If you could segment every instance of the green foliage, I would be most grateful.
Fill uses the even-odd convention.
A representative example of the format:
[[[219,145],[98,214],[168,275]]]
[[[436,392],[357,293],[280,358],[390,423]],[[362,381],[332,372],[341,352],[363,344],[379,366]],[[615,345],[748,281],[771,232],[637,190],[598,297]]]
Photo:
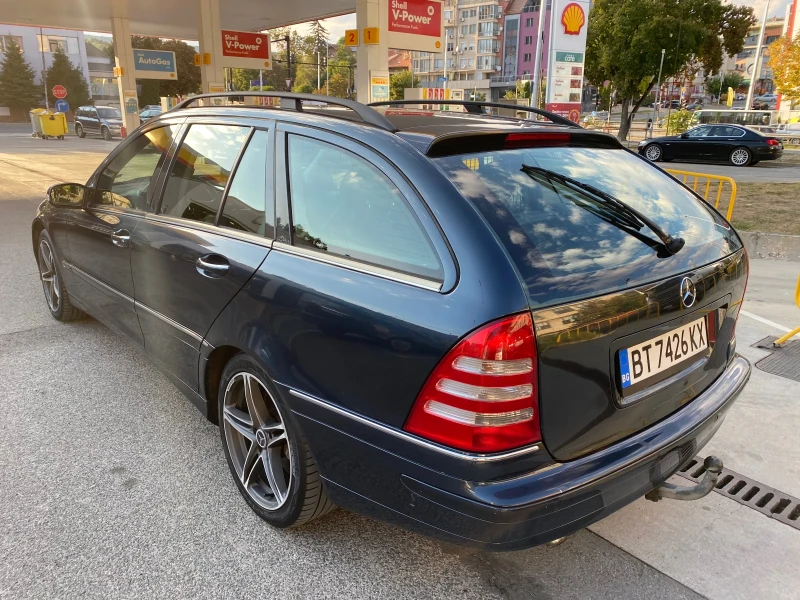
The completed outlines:
[[[0,104],[8,107],[16,112],[21,112],[37,107],[43,99],[42,87],[34,83],[34,72],[30,65],[26,62],[20,48],[13,39],[8,44],[0,62]]]
[[[310,26],[309,35],[312,44],[311,53],[315,55],[326,56],[328,49],[328,37],[329,33],[319,20],[314,20]]]
[[[47,91],[50,106],[54,105],[57,99],[52,94],[52,88],[56,85],[62,85],[67,89],[68,95],[66,99],[72,109],[92,103],[89,93],[88,84],[80,67],[73,66],[67,55],[59,48],[53,55],[53,62],[46,72]]]
[[[293,92],[300,93],[314,93],[315,89],[311,83],[304,83],[299,85],[295,85],[292,90]]]
[[[712,77],[706,78],[706,90],[713,96],[725,95],[729,87],[735,91],[736,90],[743,85],[744,77],[739,72],[731,72],[724,74],[721,79],[718,75]]]
[[[752,7],[725,4],[718,0],[597,0],[589,16],[585,75],[591,83],[599,86],[604,80],[610,80],[623,109],[620,138],[626,138],[630,120],[656,81],[663,47],[666,51],[663,64],[662,81],[678,75],[692,63],[702,63],[707,72],[719,71],[724,55],[734,55],[742,50],[748,29],[755,23]],[[628,107],[632,102],[634,107],[629,118]]]
[[[419,87],[419,79],[414,76],[412,86],[412,75],[410,71],[403,70],[390,75],[390,98],[393,100],[405,99],[405,88]]]
[[[259,69],[251,69],[233,68],[231,71],[231,78],[233,89],[240,91],[247,91],[253,89],[258,89],[259,86],[251,87],[251,81],[259,81]]]
[[[689,127],[690,121],[693,113],[684,109],[671,112],[666,120],[667,124],[667,135],[685,132]]]

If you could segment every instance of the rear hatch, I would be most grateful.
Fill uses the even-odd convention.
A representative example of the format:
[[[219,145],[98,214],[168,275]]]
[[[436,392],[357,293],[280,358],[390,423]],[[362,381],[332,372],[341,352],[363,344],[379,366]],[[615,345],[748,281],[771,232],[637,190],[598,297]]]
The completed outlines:
[[[734,328],[747,279],[747,259],[738,236],[718,213],[679,183],[643,159],[620,147],[613,139],[580,131],[572,134],[516,136],[503,146],[492,140],[488,150],[477,150],[481,145],[447,142],[450,147],[469,149],[470,153],[441,156],[435,160],[466,198],[481,212],[516,266],[528,294],[535,327],[538,353],[540,421],[544,445],[556,459],[570,461],[649,427],[689,403],[723,372],[734,351]],[[593,193],[586,193],[556,178],[559,174],[589,185],[637,210],[672,236],[684,238],[685,245],[673,254],[666,250],[655,231]]]

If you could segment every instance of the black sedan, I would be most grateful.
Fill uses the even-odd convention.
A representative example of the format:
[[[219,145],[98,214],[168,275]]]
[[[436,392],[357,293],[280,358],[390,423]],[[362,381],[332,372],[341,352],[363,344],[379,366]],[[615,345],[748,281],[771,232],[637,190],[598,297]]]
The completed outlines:
[[[741,126],[725,124],[701,125],[679,135],[654,138],[640,141],[637,151],[651,161],[690,160],[720,162],[727,162],[734,166],[742,167],[756,164],[763,160],[772,160],[780,158],[783,153],[783,144],[776,138],[768,137]]]

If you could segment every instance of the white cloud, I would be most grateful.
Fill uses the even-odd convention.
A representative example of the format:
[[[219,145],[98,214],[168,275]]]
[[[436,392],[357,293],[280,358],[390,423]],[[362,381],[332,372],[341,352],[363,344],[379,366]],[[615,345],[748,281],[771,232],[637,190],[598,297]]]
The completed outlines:
[[[336,43],[344,35],[345,29],[356,29],[356,15],[354,13],[320,20],[324,27],[328,30],[329,34],[328,38],[330,43]],[[296,30],[301,34],[307,34],[309,29],[309,23],[292,26]]]
[[[769,4],[769,12],[768,17],[772,17],[776,16],[782,18],[786,15],[786,7],[790,4],[790,0],[732,0],[731,4],[750,6],[754,8],[756,18],[760,21],[763,17],[767,4]]]

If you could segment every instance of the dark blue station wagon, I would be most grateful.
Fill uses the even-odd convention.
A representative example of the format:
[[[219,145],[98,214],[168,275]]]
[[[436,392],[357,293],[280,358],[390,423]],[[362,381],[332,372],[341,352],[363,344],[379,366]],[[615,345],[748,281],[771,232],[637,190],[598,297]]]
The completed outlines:
[[[224,452],[237,487],[253,510],[274,527],[299,526],[338,505],[458,544],[506,551],[548,542],[584,527],[644,495],[667,489],[666,479],[695,456],[717,429],[750,375],[749,363],[735,353],[735,328],[746,285],[749,264],[741,241],[728,222],[692,191],[606,134],[583,130],[560,117],[532,109],[538,120],[492,115],[490,103],[453,103],[454,111],[408,102],[371,106],[320,96],[268,93],[230,97],[198,96],[143,125],[113,151],[86,184],[54,185],[33,221],[32,240],[49,311],[62,322],[89,314],[135,342],[220,430]],[[265,96],[280,105],[261,106]]]

